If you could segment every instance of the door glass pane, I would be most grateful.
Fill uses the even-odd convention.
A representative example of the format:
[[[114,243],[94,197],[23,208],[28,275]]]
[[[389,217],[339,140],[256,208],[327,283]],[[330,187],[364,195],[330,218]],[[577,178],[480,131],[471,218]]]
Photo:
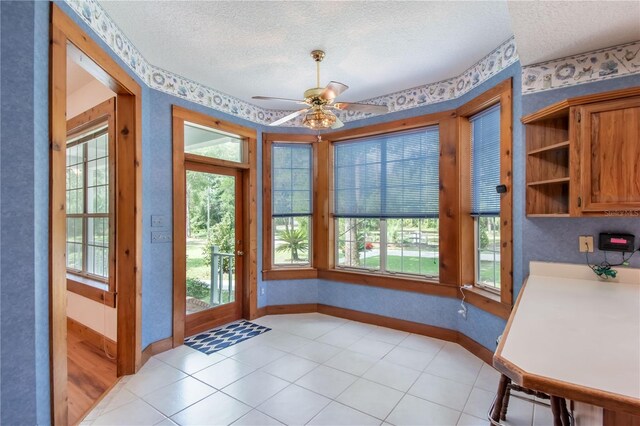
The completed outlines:
[[[184,131],[184,152],[193,154],[225,160],[237,162],[242,162],[242,139],[236,135],[216,130],[203,126],[191,123],[185,122]]]
[[[187,314],[193,313],[235,301],[236,279],[235,244],[236,240],[235,223],[235,203],[236,186],[235,177],[210,173],[186,171],[186,210],[187,214],[186,233],[186,274]]]

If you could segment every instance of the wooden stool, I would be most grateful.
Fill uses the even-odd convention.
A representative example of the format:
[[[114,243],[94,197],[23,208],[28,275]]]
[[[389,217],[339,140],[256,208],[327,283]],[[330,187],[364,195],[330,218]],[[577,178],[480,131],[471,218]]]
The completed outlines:
[[[505,421],[511,394],[511,391],[516,391],[524,393],[540,399],[549,399],[554,421],[554,426],[570,426],[572,422],[567,408],[565,399],[547,394],[520,386],[512,383],[511,379],[502,373],[500,380],[496,397],[488,416],[492,424],[499,426],[501,420]]]

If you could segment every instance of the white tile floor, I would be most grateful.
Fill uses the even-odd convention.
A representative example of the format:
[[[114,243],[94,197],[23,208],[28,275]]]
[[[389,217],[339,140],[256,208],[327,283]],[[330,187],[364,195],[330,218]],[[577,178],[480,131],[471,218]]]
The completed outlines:
[[[81,424],[106,425],[273,425],[279,424],[298,425],[487,425],[486,414],[496,392],[499,373],[458,345],[422,336],[318,314],[265,316],[254,322],[273,328],[269,332],[208,356],[185,346],[154,356],[136,375],[124,377]],[[509,406],[508,425],[551,425],[549,409],[513,398]]]

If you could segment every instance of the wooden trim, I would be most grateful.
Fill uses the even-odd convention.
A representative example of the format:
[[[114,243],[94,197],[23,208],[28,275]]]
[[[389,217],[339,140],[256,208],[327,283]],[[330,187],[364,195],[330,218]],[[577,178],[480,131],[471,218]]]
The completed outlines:
[[[107,291],[78,282],[71,279],[67,278],[67,290],[74,293],[112,308],[116,308],[116,293],[112,291]]]
[[[245,138],[254,139],[258,138],[256,130],[233,123],[221,120],[211,116],[175,105],[174,104],[172,109],[174,117],[180,118],[186,121],[205,126],[225,132],[240,136]]]
[[[243,308],[242,313],[245,318],[252,319],[256,317],[257,308],[258,290],[257,286],[258,278],[257,262],[258,258],[258,190],[259,192],[257,177],[257,139],[254,137],[247,140],[248,146],[247,146],[249,161],[249,170],[243,173],[244,214],[243,223],[245,231],[244,244],[244,252],[250,254],[245,258],[244,265],[245,271],[243,276],[245,277],[243,293]]]
[[[186,299],[186,279],[185,275],[186,267],[186,248],[182,248],[186,239],[186,211],[184,207],[186,202],[186,179],[184,167],[184,120],[176,115],[174,105],[172,118],[173,150],[173,255],[173,299],[172,326],[173,348],[182,345],[185,335]]]
[[[318,304],[291,304],[287,305],[274,305],[268,306],[264,308],[264,315],[285,314],[290,314],[311,313],[318,312]]]
[[[278,268],[280,269],[266,270],[262,270],[262,277],[263,281],[274,280],[308,279],[315,278],[319,277],[318,276],[318,270],[314,268]]]
[[[569,114],[569,108],[585,104],[631,97],[640,95],[640,86],[634,87],[601,93],[596,93],[567,99],[557,102],[521,118],[522,123],[526,124],[541,120],[547,119],[559,116],[565,116]]]
[[[466,302],[494,315],[506,320],[509,318],[511,311],[511,304],[506,304],[501,302],[501,296],[475,286],[469,289],[467,288],[462,289],[464,292]]]
[[[141,365],[143,365],[153,356],[166,351],[172,349],[173,345],[172,336],[164,339],[159,340],[148,345],[142,352],[141,361]]]
[[[362,128],[355,128],[328,133],[322,136],[328,141],[335,142],[350,139],[361,138],[376,135],[431,126],[440,124],[439,122],[448,118],[455,118],[456,114],[456,110],[449,110],[430,114],[387,122],[373,125]]]
[[[313,265],[319,269],[329,269],[334,267],[335,243],[334,224],[330,214],[333,210],[332,197],[333,180],[330,178],[333,168],[333,158],[331,146],[329,142],[323,140],[316,145],[314,161],[314,179],[316,183],[314,190],[313,233],[313,242],[314,246],[313,255]]]
[[[117,365],[118,375],[133,374],[139,366],[141,354],[141,291],[142,201],[141,172],[142,88],[105,51],[53,2],[51,6],[50,95],[50,224],[49,252],[53,254],[49,261],[50,293],[50,358],[52,422],[56,424],[66,424],[68,419],[67,394],[66,294],[65,193],[65,154],[67,129],[66,114],[66,69],[67,55],[117,94],[116,107],[117,144],[116,149],[116,191],[118,195],[115,217],[117,239],[115,244],[116,256],[116,280],[119,284]]]
[[[106,350],[109,355],[114,356],[117,352],[117,342],[110,339],[100,333],[85,325],[67,316],[67,327],[70,332],[73,332],[79,335],[96,348],[100,350]]]
[[[482,297],[480,293],[469,293],[471,303],[505,319],[508,314],[505,309],[513,304],[513,178],[512,174],[513,160],[513,147],[512,122],[513,118],[512,91],[512,78],[508,78],[457,109],[459,120],[460,137],[459,139],[461,156],[458,169],[459,175],[464,182],[470,179],[471,160],[470,143],[470,129],[469,118],[474,115],[496,104],[500,103],[500,183],[507,186],[507,192],[501,195],[500,202],[500,251],[501,267],[500,278],[501,284],[500,301],[496,303],[491,297]],[[471,283],[475,284],[475,232],[473,220],[470,216],[470,205],[471,187],[461,182],[461,207],[459,227],[461,231],[461,245],[458,252],[462,263],[461,272],[463,279],[461,283]],[[474,265],[473,271],[469,265]]]
[[[263,216],[262,229],[263,240],[262,249],[262,280],[287,279],[298,279],[313,278],[317,276],[314,268],[315,264],[316,252],[323,248],[316,243],[316,207],[315,196],[312,203],[314,211],[311,217],[311,229],[310,260],[309,264],[300,266],[290,265],[273,265],[273,258],[272,175],[271,165],[272,159],[272,144],[278,143],[310,145],[312,149],[312,194],[316,195],[318,182],[317,159],[317,139],[314,135],[298,134],[288,134],[262,133],[262,140],[262,200]]]
[[[241,169],[249,169],[249,163],[243,163],[226,160],[210,157],[203,156],[195,154],[187,153],[183,153],[185,162],[197,163],[205,165],[218,166],[230,168]]]
[[[359,311],[327,305],[321,304],[293,304],[289,305],[275,305],[262,308],[261,314],[266,315],[288,314],[311,313],[316,312],[332,316],[379,326],[426,336],[457,343],[485,362],[491,364],[493,353],[483,346],[467,336],[457,331],[440,327]]]
[[[392,274],[377,274],[334,269],[330,270],[324,270],[320,269],[318,272],[318,278],[326,279],[334,281],[370,286],[388,288],[398,290],[448,297],[457,298],[459,290],[457,286],[417,279],[412,279],[405,276],[400,276]]]
[[[49,210],[49,254],[66,253],[66,155],[65,151],[66,141],[66,50],[67,38],[61,29],[56,26],[56,6],[52,6],[52,13],[50,64],[50,139]],[[67,371],[66,276],[66,255],[49,255],[49,278],[50,362],[51,422],[56,425],[66,425],[68,421]]]
[[[512,79],[511,77],[504,80],[458,108],[456,112],[458,116],[469,117],[478,113],[500,102],[503,93],[511,92],[512,84]]]
[[[458,121],[456,117],[442,120],[439,124],[439,150],[440,154],[439,165],[439,282],[443,284],[459,285],[461,277],[462,260],[459,254],[460,234],[459,224],[460,220],[460,197],[459,148],[459,136]]]

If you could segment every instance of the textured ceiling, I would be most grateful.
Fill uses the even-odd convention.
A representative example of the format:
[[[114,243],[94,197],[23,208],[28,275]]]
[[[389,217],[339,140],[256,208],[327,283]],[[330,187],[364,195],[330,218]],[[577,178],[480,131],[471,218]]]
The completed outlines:
[[[640,0],[628,1],[551,1],[547,2],[509,1],[508,6],[521,64],[527,65],[599,49],[633,41],[640,40]]]
[[[457,76],[483,57],[512,35],[506,1],[476,2],[328,2],[261,2],[247,1],[183,2],[169,1],[157,2],[99,1],[105,10],[150,63],[231,95],[264,107],[282,109],[291,108],[291,104],[259,102],[249,99],[254,95],[300,98],[305,89],[315,86],[315,65],[308,53],[317,47],[327,51],[327,56],[322,65],[321,86],[334,79],[351,87],[340,99],[344,101],[358,101]]]

